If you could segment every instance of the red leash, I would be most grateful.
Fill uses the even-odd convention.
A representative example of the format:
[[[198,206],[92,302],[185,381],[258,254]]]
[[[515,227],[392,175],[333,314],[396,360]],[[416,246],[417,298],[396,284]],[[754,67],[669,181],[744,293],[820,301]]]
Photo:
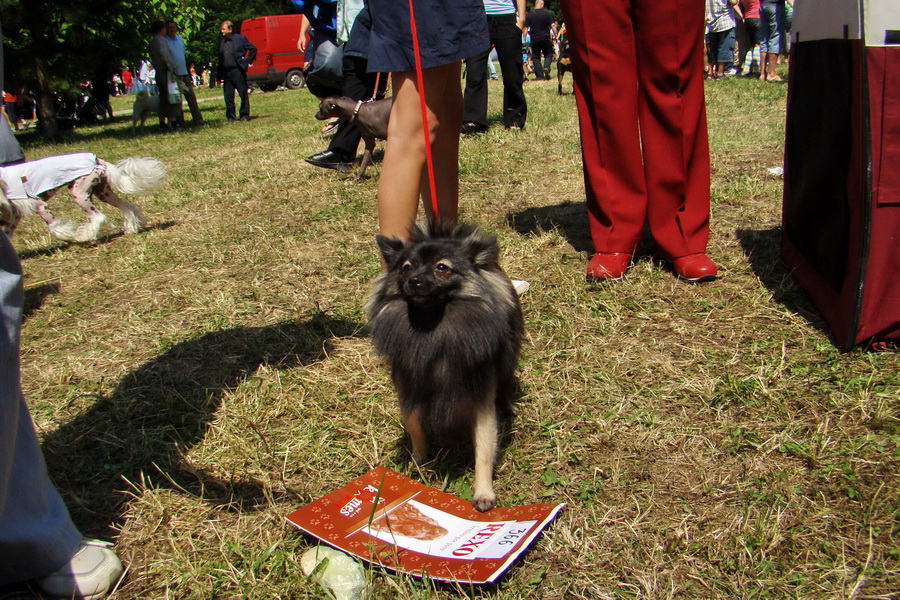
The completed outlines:
[[[416,74],[423,125],[428,180],[432,201],[432,209],[435,222],[439,221],[439,214],[434,174],[433,158],[431,148],[426,107],[425,94],[418,37],[414,13],[413,0],[409,0],[410,22],[416,70]]]

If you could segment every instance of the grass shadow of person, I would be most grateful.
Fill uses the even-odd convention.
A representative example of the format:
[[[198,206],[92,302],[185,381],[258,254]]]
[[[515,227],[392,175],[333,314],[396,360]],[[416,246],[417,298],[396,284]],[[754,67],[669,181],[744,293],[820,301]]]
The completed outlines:
[[[522,211],[507,213],[506,219],[509,226],[522,236],[529,236],[538,235],[543,232],[556,230],[563,236],[576,251],[590,254],[594,252],[588,224],[585,201],[575,202],[566,201],[552,206],[537,206]]]
[[[112,230],[101,234],[97,239],[83,243],[60,240],[52,237],[51,246],[18,252],[20,260],[24,262],[32,258],[46,257],[51,256],[58,251],[65,250],[73,247],[97,245],[101,243],[109,242],[127,235],[139,235],[142,233],[154,230],[164,230],[179,224],[174,221],[166,221],[168,222],[155,223],[143,227],[138,234],[126,234],[119,230]]]
[[[23,315],[23,321],[28,319],[34,312],[40,309],[47,297],[58,294],[60,290],[60,284],[58,280],[55,281],[42,283],[31,286],[25,290],[24,294]]]
[[[782,231],[781,226],[763,230],[737,229],[736,234],[743,252],[757,278],[772,294],[774,300],[793,313],[800,315],[814,327],[830,336],[830,330],[823,318],[797,281],[792,277],[790,268],[780,259]]]
[[[515,213],[508,213],[506,217],[508,225],[522,236],[536,235],[548,231],[557,231],[564,237],[574,250],[589,257],[596,252],[591,235],[586,205],[585,201],[575,202],[568,201],[555,205],[534,207]],[[634,252],[635,259],[654,256],[654,243],[648,227],[645,223],[642,231],[641,238]]]
[[[212,424],[224,396],[260,367],[270,365],[280,369],[315,363],[327,357],[333,339],[360,334],[359,324],[320,313],[303,322],[286,322],[263,327],[223,329],[180,343],[126,375],[110,395],[101,397],[87,410],[45,437],[42,445],[51,476],[63,496],[76,524],[89,535],[111,538],[126,509],[131,488],[128,482],[143,481],[142,474],[153,475],[154,484],[185,490],[209,501],[237,508],[259,506],[265,502],[266,490],[257,482],[220,481],[183,461],[185,452],[201,441]]]

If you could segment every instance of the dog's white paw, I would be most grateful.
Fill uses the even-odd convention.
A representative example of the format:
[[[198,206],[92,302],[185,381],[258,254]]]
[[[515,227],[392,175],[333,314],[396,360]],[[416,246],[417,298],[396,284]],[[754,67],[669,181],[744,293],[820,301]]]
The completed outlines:
[[[146,224],[146,219],[141,211],[136,205],[128,203],[128,206],[123,209],[124,218],[122,226],[123,232],[127,234],[135,234],[140,232]]]
[[[81,243],[86,243],[96,240],[99,236],[102,228],[106,225],[107,219],[103,213],[97,211],[91,215],[91,220],[78,226],[75,232],[75,241]]]
[[[71,221],[63,219],[57,219],[52,223],[48,225],[48,229],[55,238],[65,241],[73,242],[78,241],[77,236],[78,227]]]

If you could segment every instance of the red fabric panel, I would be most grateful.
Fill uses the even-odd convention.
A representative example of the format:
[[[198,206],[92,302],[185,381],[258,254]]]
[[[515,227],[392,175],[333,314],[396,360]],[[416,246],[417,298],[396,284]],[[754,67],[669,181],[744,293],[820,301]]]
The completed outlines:
[[[871,340],[885,340],[900,341],[900,47],[866,47],[869,95],[869,116],[871,140],[872,174],[872,196],[870,200],[871,215],[868,254],[864,277],[862,307],[856,341],[861,344]]]
[[[900,204],[900,47],[871,47],[867,49],[867,65],[869,77],[873,171],[873,193],[876,204]]]

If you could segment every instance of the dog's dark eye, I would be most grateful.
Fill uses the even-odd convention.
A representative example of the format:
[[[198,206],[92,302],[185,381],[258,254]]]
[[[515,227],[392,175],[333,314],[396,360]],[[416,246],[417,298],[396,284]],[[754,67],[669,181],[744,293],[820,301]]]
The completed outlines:
[[[439,263],[433,268],[436,272],[441,274],[445,274],[451,271],[451,268],[447,265],[443,263]]]
[[[407,261],[401,267],[401,271],[405,274],[411,272],[413,268],[411,263]]]

